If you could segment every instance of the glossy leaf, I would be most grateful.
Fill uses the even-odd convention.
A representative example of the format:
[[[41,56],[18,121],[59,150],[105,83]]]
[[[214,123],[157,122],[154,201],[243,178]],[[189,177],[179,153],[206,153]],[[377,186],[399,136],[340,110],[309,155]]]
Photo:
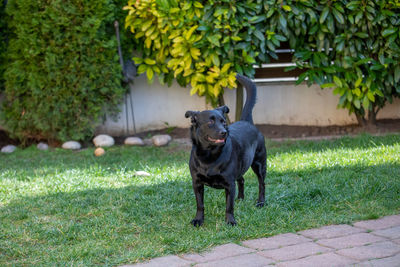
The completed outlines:
[[[386,37],[397,32],[398,30],[399,29],[391,28],[387,28],[389,29],[385,29],[382,33],[382,36],[385,37]]]
[[[326,6],[323,10],[322,12],[319,20],[320,24],[323,24],[324,23],[326,19],[329,14],[329,8],[330,10],[329,6]]]

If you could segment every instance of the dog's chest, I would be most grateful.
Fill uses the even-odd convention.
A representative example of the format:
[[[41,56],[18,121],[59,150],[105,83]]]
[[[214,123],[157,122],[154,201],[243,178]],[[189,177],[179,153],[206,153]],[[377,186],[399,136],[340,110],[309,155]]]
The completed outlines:
[[[218,189],[222,189],[227,187],[228,183],[226,178],[223,174],[224,165],[214,164],[206,164],[197,159],[193,159],[190,165],[192,177],[202,184]]]
[[[227,183],[225,179],[220,175],[207,176],[199,174],[197,177],[201,183],[216,189],[222,189],[227,187]]]

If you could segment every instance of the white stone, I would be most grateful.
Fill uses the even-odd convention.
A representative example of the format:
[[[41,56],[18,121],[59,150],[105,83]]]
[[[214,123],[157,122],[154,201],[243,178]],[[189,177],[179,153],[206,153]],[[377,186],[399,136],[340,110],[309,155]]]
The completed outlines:
[[[2,153],[11,153],[15,151],[17,147],[13,145],[6,145],[8,146],[4,146],[1,150]]]
[[[135,171],[134,175],[137,176],[146,176],[146,177],[150,176],[150,173],[149,173],[145,171]]]
[[[41,142],[37,144],[37,149],[42,150],[48,150],[49,147],[48,144]]]
[[[137,137],[127,137],[124,142],[125,145],[134,145],[141,146],[145,145],[144,141],[141,138]]]
[[[81,148],[81,144],[79,142],[75,141],[68,141],[64,143],[63,142],[62,148],[64,149],[77,150]]]
[[[152,141],[155,146],[164,146],[168,144],[172,139],[171,136],[167,135],[156,135],[152,137]]]
[[[109,147],[114,145],[115,143],[114,138],[108,135],[101,134],[101,135],[96,136],[93,140],[94,145],[97,147]]]

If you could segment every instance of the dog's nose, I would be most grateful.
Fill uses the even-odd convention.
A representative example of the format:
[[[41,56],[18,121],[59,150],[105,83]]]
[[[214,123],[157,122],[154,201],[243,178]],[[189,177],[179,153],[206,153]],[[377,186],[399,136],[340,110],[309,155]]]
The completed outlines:
[[[225,130],[221,130],[219,133],[221,137],[226,137],[227,133],[227,131]]]

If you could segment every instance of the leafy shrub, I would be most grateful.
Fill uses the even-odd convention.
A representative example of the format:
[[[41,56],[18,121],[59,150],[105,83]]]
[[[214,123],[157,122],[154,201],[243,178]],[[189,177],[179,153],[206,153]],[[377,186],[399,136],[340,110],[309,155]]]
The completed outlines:
[[[306,26],[307,30],[306,35],[295,31],[294,38],[306,38],[305,42],[299,46],[295,45],[298,67],[308,70],[299,77],[298,84],[308,77],[308,84],[315,82],[323,87],[335,87],[334,93],[340,96],[338,107],[345,108],[351,113],[355,113],[359,123],[363,125],[367,123],[374,124],[377,113],[387,102],[392,102],[392,97],[400,95],[400,6],[399,2],[381,0],[377,1],[340,1],[317,1],[312,4],[314,14]],[[298,17],[294,14],[292,20]]]
[[[5,12],[5,2],[1,1],[0,4],[0,94],[4,89],[4,72],[6,68],[6,63],[5,65],[6,59],[6,53],[8,41],[8,30],[6,20],[7,20]]]
[[[70,139],[82,140],[93,134],[93,130],[101,115],[107,110],[116,111],[116,107],[124,92],[121,82],[121,68],[118,63],[117,48],[113,23],[122,8],[121,1],[99,0],[94,1],[74,0],[70,1],[56,0],[45,1],[11,0],[7,3],[6,11],[10,18],[9,27],[12,33],[7,51],[9,63],[5,75],[5,93],[6,97],[2,114],[5,125],[9,131],[22,140],[33,139],[65,140]]]
[[[238,1],[222,0],[218,1],[130,0],[126,8],[129,12],[125,21],[137,40],[136,48],[141,54],[135,61],[140,64],[139,73],[147,73],[148,80],[152,81],[155,73],[159,76],[160,81],[170,83],[175,78],[181,86],[191,85],[191,92],[206,96],[215,103],[216,97],[222,93],[224,88],[235,86],[234,72],[243,73],[253,78],[254,72],[253,65],[269,62],[271,58],[277,58],[276,49],[284,41],[288,41],[295,54],[296,67],[304,69],[305,73],[299,77],[298,84],[308,78],[308,84],[317,83],[323,87],[336,87],[334,93],[341,95],[338,106],[355,113],[361,122],[365,121],[364,115],[369,111],[373,118],[377,110],[400,93],[400,5],[398,0],[359,1],[341,0],[278,0]]]
[[[286,38],[269,30],[271,26],[265,23],[264,6],[258,1],[232,1],[228,0],[214,1],[140,0],[142,1],[130,0],[125,8],[129,13],[126,18],[126,27],[129,27],[137,41],[135,48],[142,55],[133,59],[139,64],[138,73],[146,73],[150,83],[154,78],[154,74],[158,75],[161,83],[171,84],[174,77],[182,87],[191,84],[191,94],[204,95],[214,103],[225,87],[232,88],[236,87],[235,78],[235,72],[244,73],[250,77],[254,76],[253,64],[257,62],[265,62],[269,60],[269,55],[277,57],[271,50],[280,45]]]

